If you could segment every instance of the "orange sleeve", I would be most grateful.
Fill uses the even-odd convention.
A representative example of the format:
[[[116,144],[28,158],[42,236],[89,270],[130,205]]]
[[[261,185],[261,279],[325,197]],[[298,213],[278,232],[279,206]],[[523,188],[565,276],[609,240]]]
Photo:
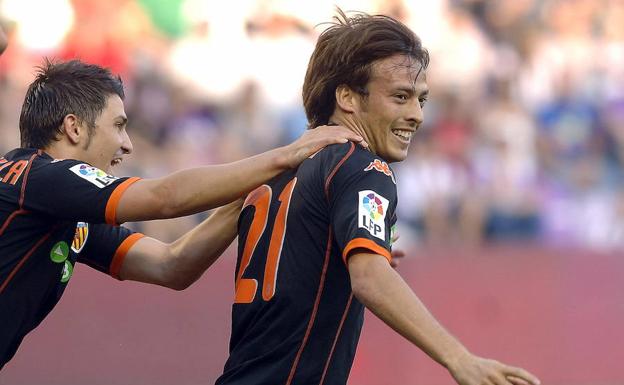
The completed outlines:
[[[352,250],[360,248],[369,250],[373,253],[381,255],[391,262],[392,257],[389,251],[371,240],[364,238],[355,238],[350,241],[346,246],[343,251],[343,261],[347,264],[347,258],[349,254]]]
[[[110,269],[110,275],[116,279],[120,279],[119,274],[124,260],[127,253],[131,248],[137,241],[146,235],[139,233],[134,233],[128,237],[119,245],[111,262]]]
[[[117,207],[121,198],[123,194],[129,186],[141,179],[142,178],[137,177],[133,177],[126,180],[117,186],[113,192],[110,196],[107,203],[105,211],[105,219],[106,223],[115,226],[119,224],[116,221],[116,213]]]

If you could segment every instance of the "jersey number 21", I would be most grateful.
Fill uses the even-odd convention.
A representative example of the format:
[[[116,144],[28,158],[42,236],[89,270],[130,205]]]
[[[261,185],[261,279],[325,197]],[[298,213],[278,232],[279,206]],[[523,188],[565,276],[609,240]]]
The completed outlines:
[[[255,297],[258,285],[258,280],[253,278],[241,278],[251,262],[251,258],[266,228],[269,215],[269,209],[272,197],[272,188],[267,185],[263,185],[249,194],[244,204],[243,209],[251,204],[255,207],[255,211],[244,246],[239,269],[237,273],[235,287],[236,291],[234,303],[252,303]],[[271,235],[267,253],[262,288],[262,298],[268,302],[276,292],[277,273],[286,227],[287,215],[289,208],[290,200],[298,178],[294,178],[285,186],[278,199],[280,203]]]

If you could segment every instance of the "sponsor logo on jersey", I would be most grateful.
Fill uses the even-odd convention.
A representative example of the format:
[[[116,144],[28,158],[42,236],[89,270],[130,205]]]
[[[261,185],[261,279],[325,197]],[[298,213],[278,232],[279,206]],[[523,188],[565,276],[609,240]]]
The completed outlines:
[[[71,167],[70,170],[78,176],[86,180],[100,188],[106,187],[112,183],[119,178],[112,176],[97,168],[84,163],[82,164],[78,164]]]
[[[53,262],[58,263],[63,263],[68,258],[69,252],[69,247],[67,243],[63,241],[59,241],[53,245],[50,251],[50,257]]]
[[[76,253],[80,253],[86,243],[89,233],[89,227],[88,223],[82,222],[78,222],[76,227],[74,239],[73,238],[71,249]]]
[[[73,266],[71,262],[67,260],[66,260],[64,264],[64,265],[61,278],[61,282],[64,283],[68,282],[71,277],[73,273]]]
[[[385,241],[385,221],[384,221],[389,205],[389,201],[379,194],[371,190],[358,191],[358,197],[359,201],[358,208],[358,217],[359,227],[367,230],[372,235],[380,239]]]
[[[388,164],[385,162],[378,159],[376,159],[370,163],[364,170],[365,171],[375,170],[384,174],[391,177],[392,181],[396,184],[395,178],[393,173]]]

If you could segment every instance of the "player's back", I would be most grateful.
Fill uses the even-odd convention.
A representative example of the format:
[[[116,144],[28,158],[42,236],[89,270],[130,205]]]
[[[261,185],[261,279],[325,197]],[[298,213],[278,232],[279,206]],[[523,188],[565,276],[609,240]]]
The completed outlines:
[[[230,345],[230,357],[226,364],[224,373],[216,384],[346,384],[363,321],[363,306],[352,295],[348,271],[343,256],[345,239],[374,243],[350,233],[351,226],[342,225],[336,217],[347,218],[352,214],[344,212],[339,201],[344,194],[354,195],[353,208],[357,213],[358,191],[343,188],[350,177],[355,179],[375,157],[357,145],[349,144],[329,146],[304,162],[297,170],[284,173],[249,194],[239,221],[239,253],[236,276],[236,296],[233,308],[232,335]]]

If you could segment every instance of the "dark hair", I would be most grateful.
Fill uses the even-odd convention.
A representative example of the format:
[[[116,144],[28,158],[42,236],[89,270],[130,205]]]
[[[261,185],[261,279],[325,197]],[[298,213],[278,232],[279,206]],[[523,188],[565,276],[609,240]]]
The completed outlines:
[[[303,88],[303,101],[310,128],[327,124],[335,108],[335,90],[342,84],[363,95],[367,95],[366,87],[371,77],[372,65],[375,61],[387,58],[396,54],[402,54],[413,58],[418,61],[424,70],[429,64],[429,54],[422,46],[420,39],[404,24],[388,16],[357,13],[350,17],[338,8],[338,16],[334,17],[335,22],[320,35],[308,65]]]
[[[62,124],[66,115],[73,114],[82,122],[86,123],[91,136],[95,130],[95,122],[106,106],[108,97],[115,94],[124,99],[123,84],[119,76],[114,76],[109,70],[96,65],[84,63],[78,60],[74,60],[66,62],[55,62],[45,59],[44,64],[38,68],[35,80],[31,83],[27,91],[21,112],[19,125],[22,147],[45,148],[62,133]]]

